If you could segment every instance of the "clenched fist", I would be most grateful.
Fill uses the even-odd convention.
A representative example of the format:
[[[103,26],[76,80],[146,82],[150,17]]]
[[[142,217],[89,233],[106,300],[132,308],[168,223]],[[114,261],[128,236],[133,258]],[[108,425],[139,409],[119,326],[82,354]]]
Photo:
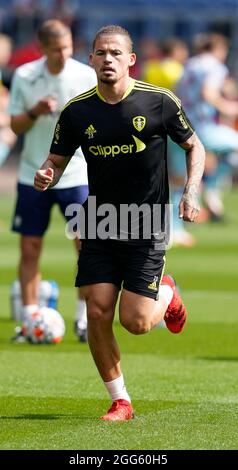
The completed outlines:
[[[34,182],[34,188],[38,191],[43,191],[47,190],[50,185],[53,181],[54,171],[52,168],[47,168],[49,169],[42,170],[38,170],[35,175]]]

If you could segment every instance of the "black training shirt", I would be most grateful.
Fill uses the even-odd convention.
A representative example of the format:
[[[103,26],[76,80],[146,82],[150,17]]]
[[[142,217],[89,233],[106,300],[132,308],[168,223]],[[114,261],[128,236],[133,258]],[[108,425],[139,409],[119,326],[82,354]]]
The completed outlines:
[[[139,81],[131,80],[131,85],[122,100],[116,104],[108,104],[103,98],[96,87],[72,99],[64,108],[56,126],[50,152],[63,156],[72,156],[77,148],[81,146],[88,168],[89,195],[96,196],[98,206],[105,203],[113,204],[117,208],[122,204],[157,204],[166,204],[169,200],[167,169],[167,135],[178,144],[185,142],[192,135],[194,131],[181,106],[181,102],[170,90]]]

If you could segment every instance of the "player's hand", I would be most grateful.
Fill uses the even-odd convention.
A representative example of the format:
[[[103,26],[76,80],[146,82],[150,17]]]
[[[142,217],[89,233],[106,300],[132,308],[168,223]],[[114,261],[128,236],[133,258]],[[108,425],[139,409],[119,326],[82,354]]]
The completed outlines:
[[[40,192],[47,190],[50,185],[53,181],[54,174],[54,170],[51,168],[49,168],[45,170],[38,170],[35,175],[34,182],[34,188],[38,191],[42,191]]]
[[[35,116],[46,115],[55,112],[57,107],[57,97],[54,95],[49,95],[39,100],[39,101],[32,109],[33,112]]]
[[[195,222],[199,214],[200,209],[198,197],[198,191],[193,187],[188,187],[185,191],[181,199],[179,206],[179,217],[181,218],[185,221],[191,222]]]

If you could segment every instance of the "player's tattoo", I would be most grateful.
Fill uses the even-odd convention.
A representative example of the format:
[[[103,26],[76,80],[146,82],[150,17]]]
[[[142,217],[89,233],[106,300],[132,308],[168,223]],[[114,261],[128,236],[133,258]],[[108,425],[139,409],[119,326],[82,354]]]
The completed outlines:
[[[187,184],[184,190],[184,192],[182,198],[187,207],[191,207],[194,210],[198,212],[200,210],[199,201],[199,193],[198,188],[196,184]]]
[[[187,141],[180,145],[186,151],[186,155],[187,171],[188,177],[184,192],[184,196],[190,200],[196,201],[198,197],[199,186],[201,181],[204,169],[205,157],[205,152],[204,148],[202,144],[195,133],[187,140]]]
[[[204,169],[205,156],[205,152],[204,148],[202,144],[195,133],[187,140],[187,141],[180,145],[186,152],[187,176],[187,180],[181,201],[184,205],[184,210],[189,211],[186,220],[194,221],[200,209],[199,204],[199,188],[203,173]]]

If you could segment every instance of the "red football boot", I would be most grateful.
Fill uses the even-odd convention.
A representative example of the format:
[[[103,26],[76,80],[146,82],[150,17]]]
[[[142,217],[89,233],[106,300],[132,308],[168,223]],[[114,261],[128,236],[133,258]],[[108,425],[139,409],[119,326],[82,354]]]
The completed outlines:
[[[187,313],[184,305],[175,283],[174,279],[169,275],[164,275],[161,282],[161,285],[168,285],[172,288],[173,292],[173,296],[171,301],[166,311],[164,318],[167,328],[173,333],[179,333],[183,330],[187,317]]]
[[[102,416],[100,419],[108,421],[124,421],[133,419],[134,417],[133,409],[131,403],[130,403],[126,400],[122,399],[118,399],[113,402],[111,406],[106,415]]]

